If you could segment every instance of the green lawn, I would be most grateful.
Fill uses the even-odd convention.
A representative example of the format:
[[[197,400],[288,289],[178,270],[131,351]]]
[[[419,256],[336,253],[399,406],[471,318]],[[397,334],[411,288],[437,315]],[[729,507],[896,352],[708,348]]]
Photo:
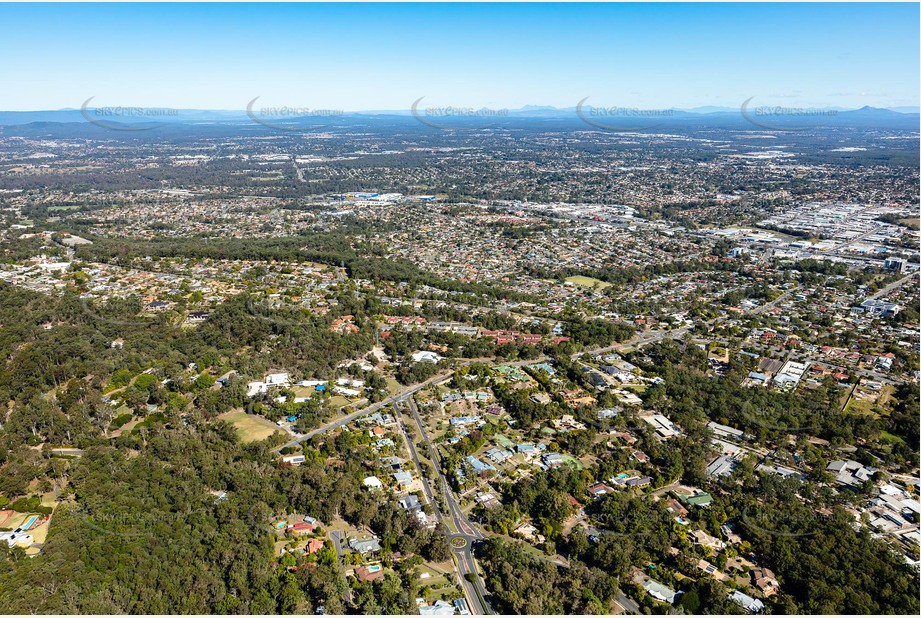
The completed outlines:
[[[314,395],[316,391],[314,387],[295,386],[290,389],[294,392],[296,397],[306,397],[308,398]]]
[[[874,403],[867,400],[859,400],[852,397],[847,405],[846,412],[854,414],[872,415],[874,414],[873,409]]]
[[[270,436],[276,431],[282,430],[273,423],[262,417],[247,414],[241,411],[237,412],[229,412],[218,417],[233,424],[238,431],[242,442],[249,442],[260,441]]]
[[[583,467],[582,463],[577,459],[567,454],[563,454],[562,457],[565,463],[574,465],[581,470]]]
[[[398,393],[403,388],[396,379],[388,377],[385,379],[389,393],[392,394]]]
[[[880,435],[884,440],[888,442],[905,444],[904,439],[900,437],[890,433],[886,431],[881,431]]]
[[[568,282],[581,287],[593,288],[599,290],[603,290],[611,286],[611,284],[591,277],[583,276],[572,276],[565,279]]]
[[[350,401],[346,397],[339,395],[331,397],[328,401],[328,405],[335,410],[344,406],[349,405]]]

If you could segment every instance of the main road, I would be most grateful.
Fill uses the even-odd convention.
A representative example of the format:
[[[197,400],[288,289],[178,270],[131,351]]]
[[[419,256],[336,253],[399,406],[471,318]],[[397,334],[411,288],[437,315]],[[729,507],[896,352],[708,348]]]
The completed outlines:
[[[476,574],[476,567],[473,562],[473,557],[470,553],[470,540],[461,535],[453,534],[448,534],[454,559],[454,570],[465,596],[471,613],[479,615],[490,613],[485,600],[485,588],[481,592],[471,584],[468,578],[470,573]],[[444,517],[430,485],[415,445],[403,420],[403,406],[409,407],[414,414],[415,404],[410,405],[412,394],[405,399],[400,399],[393,403],[393,411],[408,451],[422,480],[422,488],[429,503],[435,511],[436,518],[440,524],[446,527]],[[442,493],[445,497],[445,504],[450,506],[453,502],[453,497],[448,497],[449,488],[442,486]],[[419,430],[428,445],[432,448],[423,426],[419,423]],[[456,524],[458,519],[452,511],[452,517]],[[463,540],[463,548],[459,541],[455,541],[456,537]],[[439,478],[444,481],[440,470],[438,470]]]
[[[450,380],[453,370],[446,373],[440,373],[423,382],[408,388],[379,402],[370,405],[318,427],[279,447],[275,450],[280,450],[287,447],[293,447],[316,436],[348,424],[358,419],[371,414],[395,402],[400,399],[411,395],[420,390]]]
[[[486,538],[464,515],[443,473],[439,456],[424,426],[412,396],[418,391],[450,380],[454,369],[440,373],[419,384],[409,387],[394,395],[316,428],[277,448],[293,447],[316,436],[343,426],[392,404],[397,421],[422,480],[424,492],[435,510],[439,521],[445,523],[445,519],[422,467],[415,445],[405,431],[401,409],[404,404],[412,415],[429,450],[429,458],[433,465],[447,510],[457,532],[450,535],[455,566],[471,612],[480,615],[494,613],[487,600],[487,590],[478,572],[472,550],[473,544]],[[690,328],[684,328],[673,331],[649,332],[642,334],[632,345],[651,343],[666,338],[683,336]],[[621,593],[617,600],[629,613],[639,613],[636,604]],[[545,359],[541,358],[507,363],[517,366],[538,362]],[[597,353],[612,349],[620,349],[624,344],[604,349],[586,350],[580,353]],[[491,360],[484,358],[464,360],[461,365]]]
[[[897,288],[899,288],[908,281],[917,277],[919,273],[916,271],[888,285],[868,298],[867,300],[875,300],[888,295]]]
[[[460,575],[460,581],[468,601],[472,614],[494,614],[486,599],[487,591],[478,573],[472,551],[473,543],[485,537],[466,519],[443,473],[440,458],[425,428],[411,394],[400,399],[394,407],[402,429],[403,425],[400,409],[404,403],[419,429],[422,438],[429,450],[429,458],[432,463],[448,513],[458,532],[450,536],[455,564]],[[425,491],[439,515],[440,520],[444,520],[426,477],[422,474]],[[422,466],[412,440],[408,439],[410,451],[418,469],[422,472]]]
[[[441,372],[423,382],[403,389],[399,392],[388,397],[379,402],[367,406],[349,414],[340,417],[305,433],[290,441],[280,446],[276,447],[276,451],[289,447],[293,447],[312,438],[348,424],[358,419],[371,414],[398,401],[412,396],[417,391],[449,381],[454,374],[453,368]],[[457,367],[479,362],[490,362],[494,360],[489,358],[476,358],[474,359],[459,359]],[[547,359],[542,356],[537,358],[524,361],[517,361],[505,364],[511,366],[518,366],[540,362]]]
[[[788,298],[792,294],[802,289],[802,285],[797,285],[782,293],[780,296],[769,302],[755,307],[745,312],[750,315],[758,315],[769,309],[774,307]]]

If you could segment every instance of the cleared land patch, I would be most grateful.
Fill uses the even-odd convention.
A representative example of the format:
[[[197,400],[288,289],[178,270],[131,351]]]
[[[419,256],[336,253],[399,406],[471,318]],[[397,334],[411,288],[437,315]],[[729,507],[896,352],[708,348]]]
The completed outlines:
[[[276,431],[282,431],[270,421],[261,417],[246,414],[245,412],[240,411],[226,413],[218,417],[229,422],[237,429],[243,442],[250,442],[263,440],[271,435]]]
[[[565,281],[581,287],[594,288],[592,289],[603,290],[611,286],[611,284],[591,277],[583,276],[572,276],[566,278]]]

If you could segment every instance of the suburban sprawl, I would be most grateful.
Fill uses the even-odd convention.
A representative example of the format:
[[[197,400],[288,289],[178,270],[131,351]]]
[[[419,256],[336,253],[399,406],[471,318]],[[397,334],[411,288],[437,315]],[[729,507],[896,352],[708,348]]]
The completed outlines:
[[[917,614],[921,548],[919,486],[919,131],[857,115],[852,125],[782,131],[709,120],[639,131],[608,131],[577,121],[515,119],[485,128],[442,130],[408,117],[344,117],[281,128],[241,122],[169,125],[138,133],[80,122],[6,125],[0,137],[0,467],[0,611],[7,613],[440,614]]]

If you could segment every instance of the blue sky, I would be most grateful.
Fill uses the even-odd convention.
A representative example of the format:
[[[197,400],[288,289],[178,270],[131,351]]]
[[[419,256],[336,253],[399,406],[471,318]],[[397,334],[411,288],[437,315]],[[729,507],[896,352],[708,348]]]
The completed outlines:
[[[514,108],[529,104],[571,107],[587,96],[591,105],[653,108],[715,106],[737,107],[751,96],[753,105],[818,106],[917,106],[919,102],[919,4],[841,4],[339,4],[335,5],[249,4],[192,4],[0,5],[0,22],[7,26],[0,41],[0,110],[75,109],[93,95],[93,105],[127,105],[239,110],[258,95],[260,105],[356,110],[405,109],[424,95],[424,105]]]

